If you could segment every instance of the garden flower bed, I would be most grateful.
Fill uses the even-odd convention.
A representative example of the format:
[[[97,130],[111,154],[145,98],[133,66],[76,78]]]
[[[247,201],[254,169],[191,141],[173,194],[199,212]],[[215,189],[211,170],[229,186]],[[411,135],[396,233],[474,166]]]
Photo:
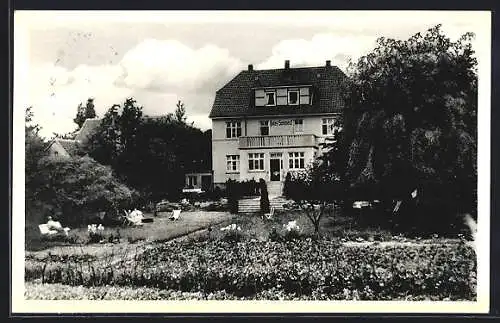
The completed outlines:
[[[153,290],[152,299],[176,299],[176,295],[183,295],[190,299],[265,299],[348,300],[356,299],[367,300],[424,299],[474,300],[476,296],[476,257],[473,249],[464,243],[444,244],[418,244],[411,246],[392,245],[383,247],[375,245],[345,246],[335,241],[302,239],[289,241],[260,241],[228,242],[220,240],[173,242],[158,244],[135,257],[107,266],[93,266],[91,259],[86,264],[52,263],[50,258],[42,262],[32,261],[26,268],[26,279],[30,281],[52,283],[92,287],[109,286],[126,288],[148,288]]]

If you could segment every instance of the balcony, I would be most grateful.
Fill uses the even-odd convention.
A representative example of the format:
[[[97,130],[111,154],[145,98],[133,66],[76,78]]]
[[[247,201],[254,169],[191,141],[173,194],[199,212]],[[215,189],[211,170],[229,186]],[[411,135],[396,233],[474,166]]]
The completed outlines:
[[[239,149],[265,148],[295,147],[313,147],[317,145],[316,135],[306,134],[295,134],[293,135],[286,135],[264,136],[248,136],[239,138]]]

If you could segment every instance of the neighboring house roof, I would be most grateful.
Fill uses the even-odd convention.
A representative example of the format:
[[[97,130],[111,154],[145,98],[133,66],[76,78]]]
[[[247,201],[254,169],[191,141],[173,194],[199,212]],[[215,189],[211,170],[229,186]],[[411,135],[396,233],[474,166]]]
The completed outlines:
[[[69,156],[75,156],[77,153],[79,149],[78,143],[75,140],[71,139],[67,139],[55,138],[50,141],[47,145],[45,149],[45,152],[55,145],[59,146],[58,147],[57,150],[64,150],[65,153]]]
[[[225,85],[217,91],[213,106],[209,118],[226,117],[236,117],[256,115],[297,114],[332,113],[340,113],[344,107],[342,84],[348,78],[337,66],[322,66],[320,67],[310,67],[260,70],[246,70],[241,72]],[[308,85],[312,86],[313,99],[312,104],[295,106],[291,110],[290,106],[255,107],[254,93],[253,89],[267,87],[293,86],[294,85]]]
[[[75,138],[76,141],[83,142],[89,139],[90,136],[95,133],[96,129],[100,125],[101,119],[97,118],[92,118],[94,119],[86,119],[84,123],[78,132]]]
[[[67,139],[57,139],[57,141],[66,151],[69,155],[74,156],[78,152],[79,148],[78,144],[75,140]]]
[[[78,152],[80,143],[86,142],[91,135],[94,134],[98,126],[100,125],[101,119],[95,118],[93,119],[86,119],[84,123],[81,128],[77,132],[74,139],[69,139],[55,138],[50,141],[45,149],[45,150],[49,150],[52,145],[56,143],[60,146],[71,156],[75,156]]]

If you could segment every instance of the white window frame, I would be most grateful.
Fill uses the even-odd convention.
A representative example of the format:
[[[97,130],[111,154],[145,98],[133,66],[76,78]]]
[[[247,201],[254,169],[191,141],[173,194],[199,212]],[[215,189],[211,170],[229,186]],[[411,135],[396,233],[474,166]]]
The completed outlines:
[[[336,129],[337,119],[335,118],[323,118],[322,121],[322,134],[325,135],[333,135],[334,133],[335,127]],[[326,127],[326,134],[325,131],[325,125]]]
[[[266,104],[264,105],[269,106],[276,106],[277,100],[277,94],[275,90],[266,90],[265,92]],[[272,94],[274,99],[274,103],[273,104],[269,104],[269,99],[268,95],[271,94]]]
[[[294,119],[293,123],[293,127],[294,133],[303,133],[304,131],[304,119]],[[300,125],[300,128],[297,126]],[[300,121],[300,123],[297,122]]]
[[[262,136],[266,136],[270,135],[270,121],[268,120],[263,120],[259,121],[259,134]],[[267,135],[266,135],[262,133],[262,129],[263,127],[267,127]]]
[[[300,93],[299,89],[289,89],[288,92],[287,99],[288,105],[299,105],[300,101]],[[290,95],[291,93],[295,93],[296,95],[296,103],[291,103],[290,99]]]
[[[305,169],[305,153],[303,152],[289,152],[289,169],[296,170]]]
[[[263,171],[265,170],[264,153],[249,153],[248,156],[248,170],[251,171]]]
[[[194,187],[198,186],[198,181],[197,183],[198,176],[196,175],[188,175],[188,187]]]
[[[236,138],[241,137],[242,134],[241,121],[229,121],[227,122],[226,123],[226,138]],[[228,129],[229,131],[229,137],[228,134]]]
[[[240,156],[238,155],[226,155],[226,172],[230,173],[233,172],[239,172],[240,170]]]

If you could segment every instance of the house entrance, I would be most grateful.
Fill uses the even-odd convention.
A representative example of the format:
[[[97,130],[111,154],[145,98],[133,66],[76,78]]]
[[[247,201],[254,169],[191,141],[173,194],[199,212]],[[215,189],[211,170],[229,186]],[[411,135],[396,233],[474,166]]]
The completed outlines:
[[[280,181],[282,164],[281,153],[271,153],[270,156],[270,181]]]

